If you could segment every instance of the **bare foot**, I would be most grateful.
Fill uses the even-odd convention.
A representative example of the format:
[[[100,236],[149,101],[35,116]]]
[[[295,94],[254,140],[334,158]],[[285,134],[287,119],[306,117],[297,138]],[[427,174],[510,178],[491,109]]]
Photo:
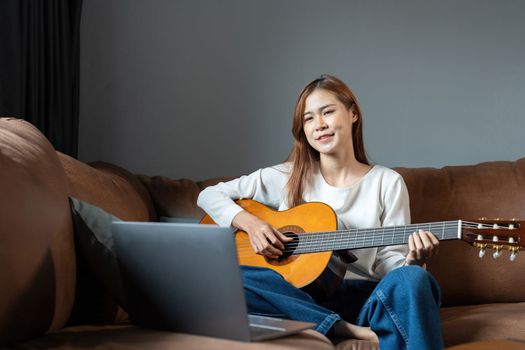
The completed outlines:
[[[366,340],[372,342],[379,343],[377,335],[368,327],[363,327],[351,324],[343,320],[340,320],[334,324],[333,329],[334,333],[333,333],[336,338],[351,339],[355,339]]]

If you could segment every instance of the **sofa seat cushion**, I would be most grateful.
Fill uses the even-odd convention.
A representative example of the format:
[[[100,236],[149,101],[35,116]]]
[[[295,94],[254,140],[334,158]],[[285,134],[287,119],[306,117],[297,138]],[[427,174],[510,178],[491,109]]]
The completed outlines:
[[[68,327],[58,332],[52,333],[17,346],[16,350],[27,349],[122,349],[139,350],[145,349],[154,350],[171,350],[175,349],[196,350],[217,350],[221,349],[238,350],[262,349],[260,350],[309,349],[333,349],[334,347],[328,339],[319,333],[312,330],[304,331],[298,334],[268,341],[249,343],[178,333],[173,333],[139,328],[129,325],[111,325],[107,326],[84,326]]]
[[[445,346],[450,346],[470,342],[493,339],[514,339],[525,341],[525,302],[519,303],[501,303],[477,305],[451,307],[443,308],[441,314],[442,329]]]
[[[492,350],[496,349],[509,350],[525,350],[525,343],[520,341],[516,341],[511,339],[497,339],[495,340],[488,340],[482,341],[463,344],[447,348],[447,350]]]

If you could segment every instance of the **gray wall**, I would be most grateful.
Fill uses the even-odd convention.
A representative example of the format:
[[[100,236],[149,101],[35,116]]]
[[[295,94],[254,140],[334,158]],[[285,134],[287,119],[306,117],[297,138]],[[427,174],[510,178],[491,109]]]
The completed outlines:
[[[322,73],[332,73],[346,81],[356,94],[363,109],[367,152],[374,162],[388,166],[437,167],[494,160],[512,160],[525,156],[525,0],[435,0],[362,1],[250,0],[110,0],[84,0],[81,36],[80,160],[104,160],[118,164],[134,172],[200,179],[222,175],[236,175],[279,162],[286,157],[291,146],[291,115],[297,95],[304,85]]]

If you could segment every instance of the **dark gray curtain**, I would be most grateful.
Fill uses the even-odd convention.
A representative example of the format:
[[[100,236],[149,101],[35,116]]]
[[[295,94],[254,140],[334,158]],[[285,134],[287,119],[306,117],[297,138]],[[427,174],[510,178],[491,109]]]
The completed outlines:
[[[0,116],[12,116],[22,118],[30,122],[42,131],[58,151],[77,157],[78,141],[79,60],[79,37],[82,0],[0,0]]]

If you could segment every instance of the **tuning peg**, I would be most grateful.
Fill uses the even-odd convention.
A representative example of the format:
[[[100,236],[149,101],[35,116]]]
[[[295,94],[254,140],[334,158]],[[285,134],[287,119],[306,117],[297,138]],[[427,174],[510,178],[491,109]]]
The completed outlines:
[[[516,260],[517,256],[517,251],[513,251],[510,256],[509,259],[512,263],[513,262]]]
[[[499,248],[498,246],[493,253],[493,255],[492,255],[494,259],[496,259],[500,257],[502,253],[501,250],[500,246]]]
[[[485,253],[486,253],[485,248],[480,248],[479,255],[479,257],[480,259],[484,257]]]

